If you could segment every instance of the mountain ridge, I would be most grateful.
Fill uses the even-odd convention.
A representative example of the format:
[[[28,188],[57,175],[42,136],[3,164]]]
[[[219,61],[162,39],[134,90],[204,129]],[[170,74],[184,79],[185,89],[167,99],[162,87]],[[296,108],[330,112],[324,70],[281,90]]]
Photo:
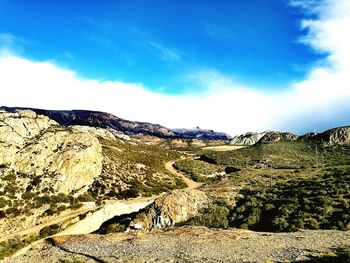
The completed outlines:
[[[11,107],[1,106],[0,110],[4,110],[10,112],[14,112],[17,110],[31,110],[40,115],[46,116],[63,126],[78,125],[103,128],[110,128],[114,130],[122,132],[128,135],[138,135],[138,134],[154,136],[161,138],[172,139],[180,138],[181,139],[192,139],[215,140],[228,140],[232,137],[222,132],[216,132],[212,130],[198,129],[170,129],[161,125],[147,122],[136,121],[132,121],[120,118],[110,113],[97,111],[81,110],[49,110],[24,107]]]

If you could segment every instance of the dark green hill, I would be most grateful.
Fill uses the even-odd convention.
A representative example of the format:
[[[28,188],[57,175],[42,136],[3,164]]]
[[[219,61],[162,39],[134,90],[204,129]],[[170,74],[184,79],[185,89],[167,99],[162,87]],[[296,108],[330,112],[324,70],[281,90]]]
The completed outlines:
[[[273,143],[252,145],[248,147],[232,151],[220,152],[204,152],[201,157],[201,160],[215,164],[236,166],[242,168],[248,166],[271,166],[274,168],[297,168],[321,166],[345,165],[350,164],[350,145],[346,144],[340,145],[326,146],[316,142],[298,141],[281,141]],[[316,148],[317,150],[317,159],[316,156]]]

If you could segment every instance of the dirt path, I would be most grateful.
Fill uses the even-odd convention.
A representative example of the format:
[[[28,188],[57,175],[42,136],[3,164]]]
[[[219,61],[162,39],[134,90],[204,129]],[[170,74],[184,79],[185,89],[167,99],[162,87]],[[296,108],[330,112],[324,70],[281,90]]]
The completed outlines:
[[[222,151],[231,151],[240,149],[245,147],[247,146],[243,146],[227,145],[223,145],[219,146],[214,146],[204,147],[201,149],[205,150]]]
[[[28,235],[32,233],[38,232],[44,227],[45,227],[63,222],[78,216],[85,213],[100,208],[98,207],[93,207],[95,208],[82,209],[74,211],[66,215],[60,216],[55,217],[41,224],[22,230],[2,237],[0,237],[0,242],[8,240],[17,236],[24,236]]]
[[[60,215],[49,220],[43,223],[11,234],[1,237],[0,238],[0,242],[8,240],[17,236],[24,236],[28,235],[32,233],[38,232],[44,227],[64,222],[91,211],[98,210],[105,206],[106,204],[98,206],[84,209],[81,209],[77,210],[65,215]],[[129,199],[124,201],[121,200],[120,203],[122,203],[126,205],[132,205],[137,203],[144,202],[152,201],[161,196],[162,195],[157,195],[159,196],[151,197],[145,197]],[[109,202],[109,204],[113,203],[114,202]]]
[[[177,161],[170,161],[165,164],[165,168],[171,173],[176,176],[180,177],[187,185],[188,186],[187,189],[194,189],[199,187],[204,184],[196,182],[190,179],[183,174],[177,171],[173,166],[173,164]]]
[[[38,232],[43,228],[52,225],[61,223],[85,213],[92,211],[101,209],[114,203],[112,202],[106,204],[92,208],[77,210],[63,216],[59,216],[51,219],[43,223],[24,230],[13,233],[0,238],[0,242],[8,240],[17,236],[25,236],[33,233]],[[187,185],[187,189],[194,189],[200,187],[203,183],[198,183],[190,179],[183,174],[177,171],[173,166],[176,161],[170,161],[165,164],[165,168],[172,174],[181,178]],[[145,197],[130,199],[122,201],[117,201],[127,206],[135,205],[139,203],[150,202],[154,201],[154,200],[162,195],[162,194],[152,197]],[[29,246],[21,250],[21,252],[15,254],[21,254],[28,249]],[[41,239],[34,243],[40,243]]]

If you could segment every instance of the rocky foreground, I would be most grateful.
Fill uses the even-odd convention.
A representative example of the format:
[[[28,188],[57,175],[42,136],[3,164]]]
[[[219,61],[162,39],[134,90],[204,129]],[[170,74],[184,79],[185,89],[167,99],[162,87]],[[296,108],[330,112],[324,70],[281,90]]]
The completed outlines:
[[[254,232],[243,230],[212,230],[202,227],[181,227],[167,230],[155,230],[148,233],[137,232],[102,235],[93,235],[58,237],[34,246],[29,251],[11,259],[6,259],[5,262],[158,262],[270,262],[294,262],[332,254],[333,248],[350,247],[350,231],[331,231],[323,230],[303,231],[292,233],[272,233]]]

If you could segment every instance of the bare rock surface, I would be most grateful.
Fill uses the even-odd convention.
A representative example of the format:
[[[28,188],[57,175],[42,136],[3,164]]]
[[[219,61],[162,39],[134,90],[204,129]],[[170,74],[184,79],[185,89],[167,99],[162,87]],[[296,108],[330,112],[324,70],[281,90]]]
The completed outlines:
[[[350,126],[345,126],[343,127],[339,127],[327,130],[327,131],[317,134],[313,134],[315,135],[311,137],[312,140],[316,140],[325,143],[329,145],[342,144],[346,144],[350,143]]]
[[[211,262],[268,262],[295,262],[308,259],[312,256],[320,256],[330,252],[334,248],[350,246],[350,231],[313,230],[290,233],[277,233],[255,232],[243,230],[214,230],[201,227],[182,227],[165,230],[156,230],[149,233],[138,232],[103,235],[87,235],[63,237],[57,237],[47,243],[35,245],[27,253],[6,260],[5,262],[74,262],[72,259],[83,262]]]
[[[298,139],[299,137],[300,136],[287,132],[283,132],[269,131],[263,136],[262,136],[258,143],[271,143],[281,141],[293,141]]]
[[[258,133],[253,132],[249,132],[241,135],[238,135],[232,138],[232,139],[230,142],[231,145],[244,146],[253,145],[257,143],[267,132],[267,131]]]
[[[97,138],[91,134],[82,130],[59,126],[56,122],[45,116],[38,115],[34,112],[27,110],[12,113],[0,111],[0,165],[5,166],[17,173],[28,177],[37,176],[42,176],[41,180],[42,188],[48,187],[52,187],[55,191],[67,194],[73,190],[78,190],[93,183],[95,177],[101,174],[102,166],[102,148]]]
[[[170,193],[163,196],[157,199],[145,212],[140,214],[131,224],[141,224],[144,229],[151,229],[154,225],[154,220],[157,216],[161,216],[162,220],[165,224],[168,223],[175,224],[187,221],[189,219],[199,214],[202,209],[208,206],[209,200],[205,193],[195,189],[186,189],[182,190],[175,190]]]

